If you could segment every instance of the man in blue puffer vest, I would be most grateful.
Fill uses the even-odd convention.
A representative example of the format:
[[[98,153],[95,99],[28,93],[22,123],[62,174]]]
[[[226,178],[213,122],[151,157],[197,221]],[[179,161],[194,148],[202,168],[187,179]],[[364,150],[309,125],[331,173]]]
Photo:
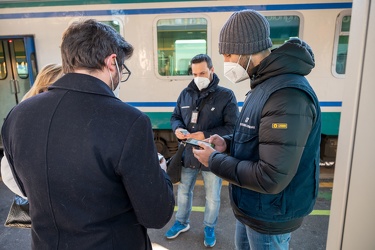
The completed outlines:
[[[233,134],[222,137],[215,135],[208,140],[215,145],[215,149],[201,143],[202,150],[194,149],[194,156],[203,164],[209,167],[213,173],[230,182],[229,189],[232,207],[236,220],[235,249],[288,249],[291,233],[301,226],[304,217],[312,211],[317,196],[319,184],[319,162],[321,123],[321,114],[318,100],[312,88],[304,76],[310,73],[315,65],[312,50],[305,42],[297,38],[291,39],[281,46],[271,52],[270,28],[267,19],[258,12],[251,10],[244,10],[232,14],[221,30],[219,42],[219,51],[224,57],[224,74],[231,82],[236,83],[250,78],[250,90],[247,95]]]

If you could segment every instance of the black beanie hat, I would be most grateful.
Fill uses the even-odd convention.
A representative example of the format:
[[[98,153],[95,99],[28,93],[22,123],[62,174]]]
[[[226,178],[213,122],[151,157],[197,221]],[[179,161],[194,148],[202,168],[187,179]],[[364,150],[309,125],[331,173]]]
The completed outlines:
[[[219,40],[219,54],[234,54],[243,55],[254,54],[269,48],[272,47],[272,42],[270,38],[270,28],[268,20],[261,14],[253,10],[244,10],[233,13],[221,29]]]

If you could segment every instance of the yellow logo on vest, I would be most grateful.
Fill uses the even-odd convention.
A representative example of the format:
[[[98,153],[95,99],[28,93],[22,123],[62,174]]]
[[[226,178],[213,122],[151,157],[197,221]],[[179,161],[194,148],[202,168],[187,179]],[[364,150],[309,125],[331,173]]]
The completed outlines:
[[[275,129],[287,129],[288,126],[287,123],[272,123],[272,128]]]

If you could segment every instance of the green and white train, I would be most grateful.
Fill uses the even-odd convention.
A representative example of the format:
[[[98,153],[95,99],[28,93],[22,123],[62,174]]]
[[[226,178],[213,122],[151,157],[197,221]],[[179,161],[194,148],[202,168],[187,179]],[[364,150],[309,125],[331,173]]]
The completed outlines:
[[[231,1],[175,1],[99,0],[41,1],[37,0],[27,1],[19,1],[5,0],[0,3],[0,127],[9,110],[17,104],[33,83],[39,69],[49,63],[61,63],[60,48],[62,33],[73,22],[82,18],[92,18],[111,25],[129,41],[135,48],[134,54],[127,64],[132,73],[131,78],[120,88],[120,99],[144,111],[151,119],[158,151],[169,157],[176,149],[176,138],[171,132],[169,120],[178,96],[181,91],[191,80],[189,61],[195,54],[206,53],[213,59],[215,70],[221,80],[220,85],[234,89],[240,108],[249,89],[249,81],[234,85],[228,82],[223,75],[223,58],[218,52],[219,33],[223,24],[234,11],[245,9],[255,9],[266,16],[271,26],[271,37],[275,48],[291,37],[299,37],[307,42],[312,48],[315,54],[316,66],[307,77],[318,95],[322,111],[322,162],[333,162],[335,158],[344,87],[351,84],[346,77],[346,60],[350,30],[352,2],[344,0],[334,1],[301,0],[297,2],[290,0],[277,0],[257,1],[253,0]]]

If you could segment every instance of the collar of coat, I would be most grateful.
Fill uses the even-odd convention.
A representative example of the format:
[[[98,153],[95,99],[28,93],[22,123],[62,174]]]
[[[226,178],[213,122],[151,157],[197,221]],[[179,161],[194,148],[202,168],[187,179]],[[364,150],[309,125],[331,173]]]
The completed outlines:
[[[82,92],[94,94],[105,95],[115,97],[109,86],[99,79],[95,77],[85,74],[73,73],[69,73],[63,76],[48,88],[49,90],[54,89],[61,89]]]

